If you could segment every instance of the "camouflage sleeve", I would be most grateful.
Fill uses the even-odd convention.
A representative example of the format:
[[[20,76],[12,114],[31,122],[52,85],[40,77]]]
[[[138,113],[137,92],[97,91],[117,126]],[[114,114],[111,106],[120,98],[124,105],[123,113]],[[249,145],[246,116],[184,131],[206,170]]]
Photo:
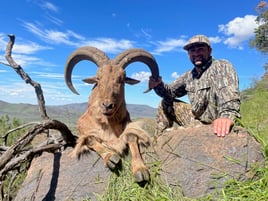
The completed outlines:
[[[169,84],[161,83],[158,86],[154,88],[154,90],[159,96],[164,98],[167,99],[173,99],[177,97],[181,97],[187,94],[186,90],[185,89],[185,82],[187,75],[186,73],[178,78],[173,82]]]
[[[237,117],[240,118],[240,101],[239,82],[238,77],[232,64],[229,62],[225,60],[219,60],[217,64],[216,62],[215,69],[215,75],[216,79],[212,79],[218,83],[214,83],[214,86],[217,86],[216,93],[216,98],[218,103],[218,107],[219,117],[224,117],[228,118],[233,119]]]

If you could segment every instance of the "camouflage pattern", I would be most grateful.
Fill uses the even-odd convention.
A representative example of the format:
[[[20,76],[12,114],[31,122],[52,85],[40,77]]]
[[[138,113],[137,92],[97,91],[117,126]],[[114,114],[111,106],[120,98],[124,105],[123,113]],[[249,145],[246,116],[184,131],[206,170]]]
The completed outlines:
[[[178,100],[174,99],[176,100],[170,102],[166,99],[162,99],[162,100],[159,105],[156,117],[157,126],[156,127],[156,133],[158,134],[163,133],[164,130],[173,126],[174,122],[178,124],[177,125],[185,127],[193,125],[201,124],[198,120],[197,121],[191,111],[191,105],[182,101]]]
[[[191,47],[192,46],[196,44],[200,44],[202,43],[207,45],[210,46],[210,42],[208,38],[204,35],[196,35],[192,37],[183,48],[185,50],[189,50]]]
[[[173,122],[175,122],[180,126],[185,126],[190,125],[198,121],[207,125],[217,118],[222,117],[233,119],[237,117],[240,118],[240,102],[239,83],[237,75],[231,63],[226,60],[216,60],[211,57],[207,65],[202,68],[203,73],[198,74],[195,68],[192,70],[187,72],[178,78],[171,84],[167,84],[161,83],[156,87],[154,89],[157,94],[163,98],[160,104],[156,118],[158,129],[157,127],[158,133],[163,131],[165,129],[173,126]],[[184,103],[175,99],[188,94],[190,104]]]

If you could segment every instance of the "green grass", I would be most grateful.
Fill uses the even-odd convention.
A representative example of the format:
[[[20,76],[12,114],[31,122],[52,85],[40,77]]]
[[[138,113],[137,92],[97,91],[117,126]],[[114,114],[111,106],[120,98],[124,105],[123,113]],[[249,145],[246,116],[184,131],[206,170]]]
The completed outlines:
[[[268,86],[268,80],[262,80],[253,88],[246,90],[245,92],[250,98],[243,101],[242,102],[241,107],[242,121],[245,126],[246,127],[253,133],[254,133],[260,136],[267,145],[268,139]]]
[[[231,180],[227,181],[223,189],[202,198],[194,199],[190,199],[183,196],[180,188],[176,187],[172,188],[160,180],[159,175],[161,167],[161,163],[157,162],[151,166],[150,171],[152,174],[151,183],[142,188],[132,180],[133,178],[129,169],[129,163],[124,164],[125,169],[121,171],[119,176],[112,174],[107,188],[103,195],[97,195],[98,201],[136,201],[140,200],[145,201],[205,201],[210,201],[214,200],[221,201],[264,201],[268,200],[268,166],[267,164],[268,152],[268,86],[268,81],[264,80],[259,82],[253,87],[243,92],[243,97],[248,97],[242,100],[241,109],[242,118],[240,123],[263,145],[263,153],[266,159],[266,164],[263,166],[257,166],[247,173],[247,180]]]
[[[109,185],[103,195],[96,195],[99,201],[139,201],[137,200],[146,201],[158,201],[173,200],[171,201],[178,200],[190,200],[183,197],[182,193],[180,188],[176,187],[172,188],[165,184],[161,180],[159,176],[161,164],[159,161],[156,161],[152,164],[146,164],[150,167],[151,179],[149,183],[142,187],[134,181],[133,176],[130,170],[130,164],[129,159],[123,161],[123,169],[119,172],[119,176],[115,174],[111,174],[109,181]]]
[[[27,163],[20,165],[22,166],[17,169],[19,170],[20,168],[20,172],[16,175],[16,172],[17,171],[13,171],[8,174],[7,175],[3,183],[3,194],[7,194],[6,193],[10,187],[10,199],[12,199],[16,194],[18,190],[22,184],[26,176],[27,168],[26,170]],[[11,119],[7,115],[5,116],[0,117],[0,135],[1,137],[8,131],[13,128],[15,128],[22,124],[23,123],[19,120],[15,118]],[[15,131],[11,134],[9,136],[6,141],[6,145],[5,143],[5,139],[0,137],[0,141],[1,145],[5,145],[9,146],[15,143],[17,139],[21,137],[25,130],[26,129],[21,129],[23,130]],[[15,178],[14,175],[15,175],[17,176]]]
[[[262,167],[257,166],[251,170],[251,172],[247,173],[251,175],[250,179],[243,181],[231,180],[226,182],[226,187],[222,189],[220,198],[217,200],[230,201],[264,201],[268,200],[268,165],[267,161],[268,157],[268,80],[262,80],[257,82],[255,86],[247,90],[242,93],[242,97],[247,97],[246,99],[242,99],[241,110],[242,117],[241,122],[244,127],[248,129],[251,134],[262,144],[263,150],[264,155],[266,160],[266,164]]]
[[[268,165],[267,163],[268,155],[268,80],[261,80],[253,87],[242,92],[242,98],[241,110],[242,118],[240,122],[263,146],[263,153],[266,158],[266,164],[261,167],[257,165],[251,171],[247,173],[247,180],[230,180],[226,182],[225,188],[205,197],[197,199],[192,199],[184,197],[179,186],[170,186],[162,181],[159,176],[161,169],[161,162],[157,160],[150,164],[147,164],[150,170],[151,178],[150,182],[143,187],[139,186],[134,180],[131,171],[129,159],[124,160],[122,165],[123,169],[119,171],[119,175],[115,174],[111,174],[108,185],[105,191],[102,195],[96,195],[97,201],[181,201],[210,201],[214,200],[221,201],[264,201],[268,200]],[[10,121],[7,116],[0,119],[0,130],[2,134],[7,130],[18,124],[17,120]],[[155,125],[148,119],[146,131],[147,129],[153,134],[154,127]],[[15,189],[21,184],[23,176],[19,177],[14,188]],[[8,143],[10,144],[15,141],[13,139]],[[91,201],[85,198],[84,201]]]

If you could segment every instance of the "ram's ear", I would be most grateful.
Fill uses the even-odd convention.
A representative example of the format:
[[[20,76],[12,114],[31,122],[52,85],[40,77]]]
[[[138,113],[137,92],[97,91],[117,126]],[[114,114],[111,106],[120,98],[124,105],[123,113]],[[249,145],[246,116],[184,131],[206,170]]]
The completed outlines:
[[[83,79],[82,81],[89,84],[96,84],[97,82],[97,77],[95,76],[93,77],[91,77]]]
[[[132,85],[138,84],[140,81],[132,78],[126,77],[125,79],[125,83]]]

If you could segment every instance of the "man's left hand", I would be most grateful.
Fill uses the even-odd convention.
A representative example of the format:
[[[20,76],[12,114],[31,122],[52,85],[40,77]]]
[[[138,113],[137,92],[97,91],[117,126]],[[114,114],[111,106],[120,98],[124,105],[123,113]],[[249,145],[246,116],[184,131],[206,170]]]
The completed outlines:
[[[216,135],[220,137],[225,137],[223,136],[228,135],[231,129],[231,128],[234,124],[233,120],[228,118],[218,118],[213,121],[214,132]]]

